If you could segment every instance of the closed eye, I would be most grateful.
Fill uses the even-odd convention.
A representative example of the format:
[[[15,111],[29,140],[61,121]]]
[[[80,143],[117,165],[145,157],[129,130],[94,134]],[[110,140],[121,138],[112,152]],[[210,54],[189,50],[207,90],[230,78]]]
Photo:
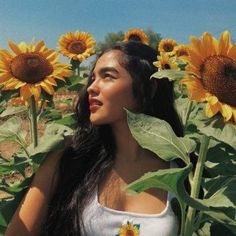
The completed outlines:
[[[108,79],[115,79],[117,78],[113,75],[109,73],[104,73],[103,78]]]

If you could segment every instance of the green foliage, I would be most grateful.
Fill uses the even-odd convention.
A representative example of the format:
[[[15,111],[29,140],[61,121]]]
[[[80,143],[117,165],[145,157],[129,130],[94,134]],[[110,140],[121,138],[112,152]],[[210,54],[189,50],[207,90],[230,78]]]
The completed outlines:
[[[131,132],[134,137],[142,147],[148,149],[156,154],[161,158],[167,161],[170,161],[179,158],[183,160],[186,164],[190,163],[188,157],[189,153],[193,152],[196,146],[194,141],[186,137],[182,138],[176,136],[171,127],[166,121],[142,114],[134,114],[128,111],[128,122]]]
[[[231,232],[233,235],[236,231],[236,221],[235,217],[236,209],[236,163],[236,150],[234,145],[235,139],[235,126],[231,124],[221,124],[220,129],[212,128],[212,122],[205,122],[200,113],[203,111],[196,104],[189,108],[193,112],[188,117],[186,121],[186,135],[182,138],[176,136],[170,126],[165,121],[142,114],[135,114],[127,111],[128,123],[133,136],[141,146],[153,152],[166,161],[173,161],[177,158],[183,159],[187,167],[181,168],[173,168],[147,173],[142,177],[129,185],[128,189],[136,192],[140,192],[150,188],[161,188],[173,193],[179,202],[181,219],[182,218],[181,235],[186,236],[184,229],[189,216],[186,215],[187,205],[199,210],[196,214],[196,219],[193,226],[195,230],[194,235],[203,235],[207,232],[212,234],[219,225],[224,225],[224,230],[221,232]],[[204,163],[198,161],[197,165],[204,165],[206,177],[200,182],[200,187],[204,192],[204,196],[200,198],[196,198],[188,195],[185,186],[184,182],[187,178],[192,188],[196,182],[193,177],[195,173],[191,166],[190,153],[194,152],[198,156],[203,155],[201,145],[201,140],[204,135],[209,135],[210,143],[205,148],[206,159]],[[195,134],[191,136],[191,128]],[[186,101],[182,97],[180,101]],[[185,104],[185,108],[189,107]],[[194,125],[196,126],[193,130]]]
[[[106,35],[103,41],[98,42],[96,48],[97,55],[98,54],[108,48],[109,48],[116,43],[121,42],[123,41],[125,32],[124,31],[120,31],[118,32],[111,32]],[[155,49],[156,50],[158,46],[158,45],[162,38],[160,33],[156,33],[153,29],[149,28],[143,31],[147,34],[149,41],[149,45]]]
[[[97,43],[96,50],[96,51],[98,54],[108,48],[109,48],[115,43],[123,41],[124,37],[124,32],[122,31],[118,31],[120,32],[111,32],[106,35],[103,41]]]

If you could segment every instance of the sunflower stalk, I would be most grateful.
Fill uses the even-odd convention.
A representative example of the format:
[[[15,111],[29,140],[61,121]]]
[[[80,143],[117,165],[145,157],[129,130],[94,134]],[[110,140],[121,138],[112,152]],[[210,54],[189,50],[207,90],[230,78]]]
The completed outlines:
[[[31,96],[29,100],[31,101],[29,101],[30,107],[30,116],[29,114],[30,125],[31,137],[34,147],[35,148],[38,144],[38,137],[37,122],[37,118],[36,103],[34,97],[35,96]]]
[[[27,145],[23,139],[18,135],[17,136],[17,140],[16,141],[24,151],[29,159],[30,157],[29,151],[28,153],[26,146],[27,146]]]
[[[193,101],[191,100],[189,100],[185,114],[183,120],[183,126],[186,128],[189,117],[192,109],[193,103]]]
[[[196,168],[194,174],[193,180],[191,184],[191,197],[194,198],[198,198],[199,196],[200,188],[202,180],[202,176],[204,168],[205,162],[209,144],[210,139],[211,138],[205,135],[204,135],[201,140],[201,142],[198,160],[197,161]],[[193,234],[195,219],[196,209],[189,207],[187,211],[186,222],[185,227],[184,236],[188,236]]]
[[[80,61],[76,60],[71,59],[73,60],[71,60],[72,70],[73,70],[75,75],[78,76],[80,76],[80,63],[81,65]]]

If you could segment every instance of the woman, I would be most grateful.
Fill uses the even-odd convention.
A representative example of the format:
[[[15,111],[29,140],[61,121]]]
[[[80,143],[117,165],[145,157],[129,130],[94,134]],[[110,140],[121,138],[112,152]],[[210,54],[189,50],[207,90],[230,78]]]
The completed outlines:
[[[171,208],[169,195],[166,191],[159,189],[151,189],[145,192],[132,196],[128,195],[123,188],[140,177],[146,172],[169,168],[169,164],[165,162],[153,153],[139,146],[132,136],[128,127],[125,108],[133,112],[143,113],[163,119],[169,123],[179,137],[182,133],[180,122],[173,106],[173,97],[172,84],[167,80],[150,80],[150,77],[156,70],[153,64],[157,57],[155,50],[148,46],[137,42],[129,42],[116,45],[102,53],[98,58],[77,107],[78,127],[74,135],[72,143],[65,151],[60,151],[49,156],[36,174],[33,183],[14,216],[5,236],[20,235],[66,236],[79,235],[102,236],[121,235],[135,235],[150,236],[155,235],[172,236],[177,235],[177,220]]]

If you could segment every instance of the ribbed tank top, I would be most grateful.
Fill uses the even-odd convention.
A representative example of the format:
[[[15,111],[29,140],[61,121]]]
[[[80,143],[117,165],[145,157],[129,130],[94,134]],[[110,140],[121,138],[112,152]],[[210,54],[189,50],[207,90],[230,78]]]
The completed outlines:
[[[98,198],[97,188],[96,188],[93,195],[85,208],[82,218],[83,216],[84,229],[82,226],[82,236],[124,236],[128,235],[133,236],[176,236],[178,232],[178,221],[171,207],[171,195],[168,193],[167,201],[165,209],[161,213],[157,214],[149,214],[135,213],[116,210],[109,208],[104,206],[99,203]]]

